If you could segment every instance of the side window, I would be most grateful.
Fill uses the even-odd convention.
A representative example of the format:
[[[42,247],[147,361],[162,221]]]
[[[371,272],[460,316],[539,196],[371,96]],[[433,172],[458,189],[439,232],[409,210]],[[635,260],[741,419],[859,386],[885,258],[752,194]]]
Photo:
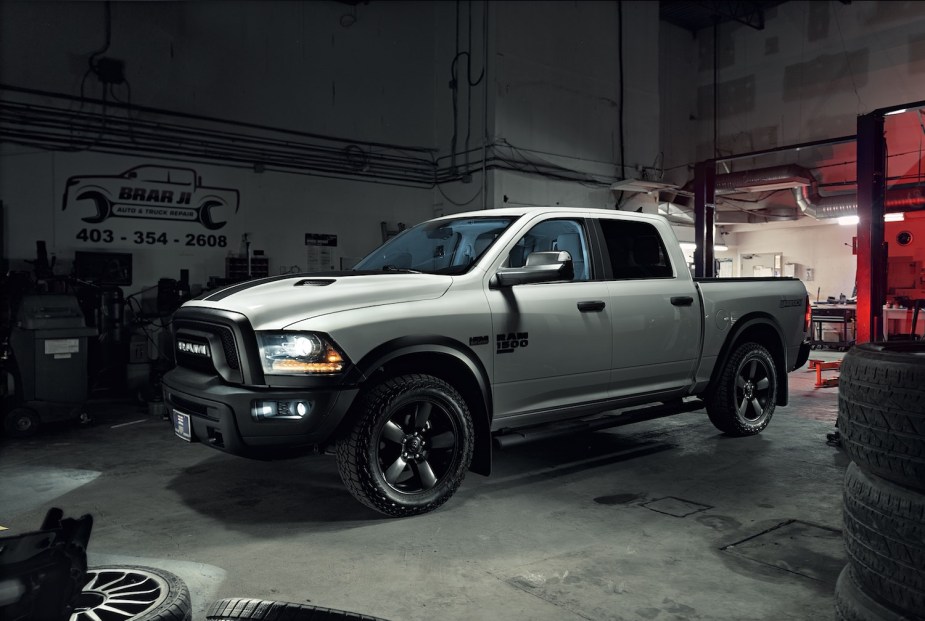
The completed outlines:
[[[650,223],[631,220],[601,219],[600,223],[604,236],[614,279],[632,279],[665,278],[673,277],[673,270],[661,237],[655,227]]]
[[[509,267],[524,267],[530,254],[535,252],[566,251],[571,255],[575,274],[574,281],[590,281],[591,275],[586,232],[582,224],[579,220],[556,219],[543,221],[530,229],[517,243],[512,249],[504,266]]]

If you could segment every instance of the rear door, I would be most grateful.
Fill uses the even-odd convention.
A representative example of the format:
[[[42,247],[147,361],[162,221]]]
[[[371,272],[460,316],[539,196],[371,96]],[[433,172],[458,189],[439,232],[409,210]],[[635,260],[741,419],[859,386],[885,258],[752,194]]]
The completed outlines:
[[[702,310],[699,296],[691,279],[686,265],[674,265],[657,228],[649,220],[624,218],[602,218],[598,220],[604,243],[608,305],[613,321],[613,360],[610,397],[619,397],[689,388],[700,348]]]
[[[566,250],[572,255],[576,277],[570,281],[519,285],[487,291],[493,326],[494,370],[494,407],[496,419],[606,398],[611,374],[610,348],[612,323],[608,302],[608,283],[594,279],[594,269],[589,251],[587,222],[582,218],[554,218],[550,217],[535,224],[510,248],[503,267],[521,267],[531,252]]]

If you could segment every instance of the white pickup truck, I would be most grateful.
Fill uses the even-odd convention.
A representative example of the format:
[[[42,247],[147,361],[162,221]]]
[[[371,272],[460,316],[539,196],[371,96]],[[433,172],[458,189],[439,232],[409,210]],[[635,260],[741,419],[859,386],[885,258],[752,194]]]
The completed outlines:
[[[234,454],[271,459],[296,452],[333,451],[344,484],[360,502],[387,515],[404,516],[432,511],[452,497],[468,470],[489,475],[493,445],[580,428],[595,429],[703,407],[716,428],[731,436],[755,435],[767,426],[777,405],[787,405],[787,373],[804,365],[809,353],[810,300],[801,281],[789,278],[693,279],[669,222],[659,216],[618,211],[568,208],[505,208],[440,217],[402,231],[346,272],[285,275],[249,281],[205,293],[177,310],[172,321],[176,365],[162,381],[176,435]]]

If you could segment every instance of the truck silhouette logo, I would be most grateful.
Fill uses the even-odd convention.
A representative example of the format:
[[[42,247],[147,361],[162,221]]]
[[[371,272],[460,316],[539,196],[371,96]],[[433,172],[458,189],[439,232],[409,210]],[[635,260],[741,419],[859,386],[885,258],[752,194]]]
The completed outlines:
[[[113,217],[190,222],[196,222],[211,230],[218,230],[228,223],[215,217],[220,213],[237,213],[239,206],[239,194],[238,189],[210,187],[203,186],[195,169],[144,165],[132,168],[118,175],[84,176],[72,176],[67,179],[63,200],[62,212],[72,205],[85,201],[92,203],[95,209],[95,214],[81,218],[85,222],[96,224]]]

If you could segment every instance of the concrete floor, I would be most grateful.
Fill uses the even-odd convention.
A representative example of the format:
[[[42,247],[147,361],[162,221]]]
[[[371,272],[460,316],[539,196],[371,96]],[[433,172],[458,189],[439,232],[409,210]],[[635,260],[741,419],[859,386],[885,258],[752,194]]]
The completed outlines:
[[[191,589],[195,620],[201,620],[210,601],[225,597],[250,597],[306,603],[384,617],[393,621],[497,619],[517,620],[666,620],[833,619],[833,584],[846,561],[840,534],[842,477],[848,461],[841,450],[825,443],[837,415],[837,388],[814,388],[815,374],[804,369],[791,374],[791,406],[777,410],[769,427],[759,436],[735,440],[718,434],[702,411],[619,428],[497,451],[491,478],[470,474],[454,498],[433,514],[399,520],[383,518],[354,501],[341,484],[332,456],[268,463],[235,458],[175,439],[170,424],[138,404],[90,403],[91,426],[64,425],[22,442],[0,438],[0,524],[10,534],[37,529],[47,508],[58,505],[71,517],[91,512],[95,523],[89,550],[89,563],[151,565],[177,573]],[[810,358],[837,359],[844,354],[821,350]]]

